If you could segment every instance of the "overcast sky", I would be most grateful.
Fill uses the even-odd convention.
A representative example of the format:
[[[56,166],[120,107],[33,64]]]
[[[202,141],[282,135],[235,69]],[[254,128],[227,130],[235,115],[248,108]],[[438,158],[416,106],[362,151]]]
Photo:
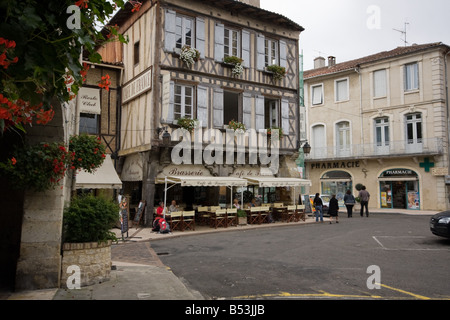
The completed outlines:
[[[261,8],[286,16],[306,29],[300,36],[300,45],[304,55],[304,70],[313,69],[313,60],[320,55],[324,57],[335,56],[338,63],[362,57],[379,52],[393,49],[404,44],[404,35],[392,29],[404,30],[406,21],[407,40],[410,45],[414,43],[420,44],[435,42],[442,42],[450,46],[450,1],[445,0],[315,0],[261,0]]]

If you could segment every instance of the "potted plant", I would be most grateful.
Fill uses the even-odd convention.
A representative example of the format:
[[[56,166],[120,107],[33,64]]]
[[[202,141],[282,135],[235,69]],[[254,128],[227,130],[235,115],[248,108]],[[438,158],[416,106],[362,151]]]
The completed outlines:
[[[278,140],[279,140],[283,139],[284,135],[283,137],[283,132],[282,128],[274,127],[270,128],[267,129],[267,134],[270,140],[272,139],[272,134],[274,131],[278,131]]]
[[[191,134],[194,130],[194,129],[198,127],[198,120],[189,118],[190,117],[184,117],[186,118],[181,118],[177,120],[177,125],[178,125],[182,128],[190,132]]]
[[[244,69],[243,64],[244,60],[238,57],[234,56],[228,56],[224,58],[223,62],[223,66],[232,68],[232,73],[233,77],[237,77],[243,74]]]
[[[228,125],[228,128],[234,130],[236,132],[240,133],[244,133],[246,130],[246,128],[244,124],[240,122],[236,121],[234,119],[230,121]]]
[[[85,195],[78,197],[74,197],[69,206],[65,209],[63,219],[63,249],[62,270],[67,270],[67,268],[74,265],[80,268],[80,286],[86,286],[91,285],[109,280],[111,267],[111,245],[112,241],[118,241],[115,235],[111,230],[119,218],[119,206],[112,201],[102,197],[96,197],[92,195]],[[62,276],[61,283],[66,284],[70,275],[65,272],[61,272]]]
[[[180,55],[180,59],[189,67],[190,67],[197,62],[200,58],[200,52],[194,48],[191,47],[187,45],[186,45],[182,47]]]
[[[272,74],[275,81],[281,80],[286,74],[286,69],[283,67],[276,65],[273,65],[266,67],[266,71]]]
[[[239,209],[237,210],[237,214],[239,221],[239,225],[247,225],[247,214],[245,210]]]

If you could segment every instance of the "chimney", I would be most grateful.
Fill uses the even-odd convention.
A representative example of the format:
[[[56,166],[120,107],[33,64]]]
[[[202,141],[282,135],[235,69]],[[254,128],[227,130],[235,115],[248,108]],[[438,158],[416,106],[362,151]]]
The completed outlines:
[[[317,69],[325,67],[325,58],[321,57],[318,57],[314,59],[314,69]]]
[[[242,2],[252,6],[260,8],[260,0],[240,0],[240,2]]]
[[[333,67],[336,63],[336,57],[332,56],[329,56],[328,59],[328,67]]]

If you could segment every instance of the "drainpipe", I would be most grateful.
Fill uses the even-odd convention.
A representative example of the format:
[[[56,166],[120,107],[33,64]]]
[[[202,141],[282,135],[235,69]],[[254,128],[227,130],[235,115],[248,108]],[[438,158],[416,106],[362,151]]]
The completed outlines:
[[[447,160],[450,171],[450,161],[449,157],[450,145],[450,121],[449,98],[448,77],[448,67],[447,58],[450,53],[449,49],[446,54],[444,56],[444,63],[445,69],[444,67],[445,76],[444,74],[445,88],[446,105],[447,121],[447,130],[448,134],[447,149]],[[450,193],[449,186],[447,186],[448,193],[448,197],[447,208],[448,210],[450,203]]]
[[[363,122],[363,118],[362,91],[362,75],[360,70],[360,66],[359,65],[354,69],[357,74],[358,72],[359,77],[360,95],[360,121],[361,139],[361,146],[364,146],[364,132],[363,127],[364,123]]]

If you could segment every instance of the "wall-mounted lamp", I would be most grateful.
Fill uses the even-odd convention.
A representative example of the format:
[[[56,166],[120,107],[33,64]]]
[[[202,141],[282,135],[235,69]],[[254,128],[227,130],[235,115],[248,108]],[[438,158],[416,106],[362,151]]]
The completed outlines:
[[[168,133],[167,128],[167,127],[158,128],[157,129],[158,138],[160,136],[163,131],[164,133],[162,135],[162,141],[164,146],[169,146],[171,142],[171,135]]]
[[[302,148],[304,153],[304,154],[309,155],[311,151],[311,147],[307,141],[306,142],[303,146]]]

